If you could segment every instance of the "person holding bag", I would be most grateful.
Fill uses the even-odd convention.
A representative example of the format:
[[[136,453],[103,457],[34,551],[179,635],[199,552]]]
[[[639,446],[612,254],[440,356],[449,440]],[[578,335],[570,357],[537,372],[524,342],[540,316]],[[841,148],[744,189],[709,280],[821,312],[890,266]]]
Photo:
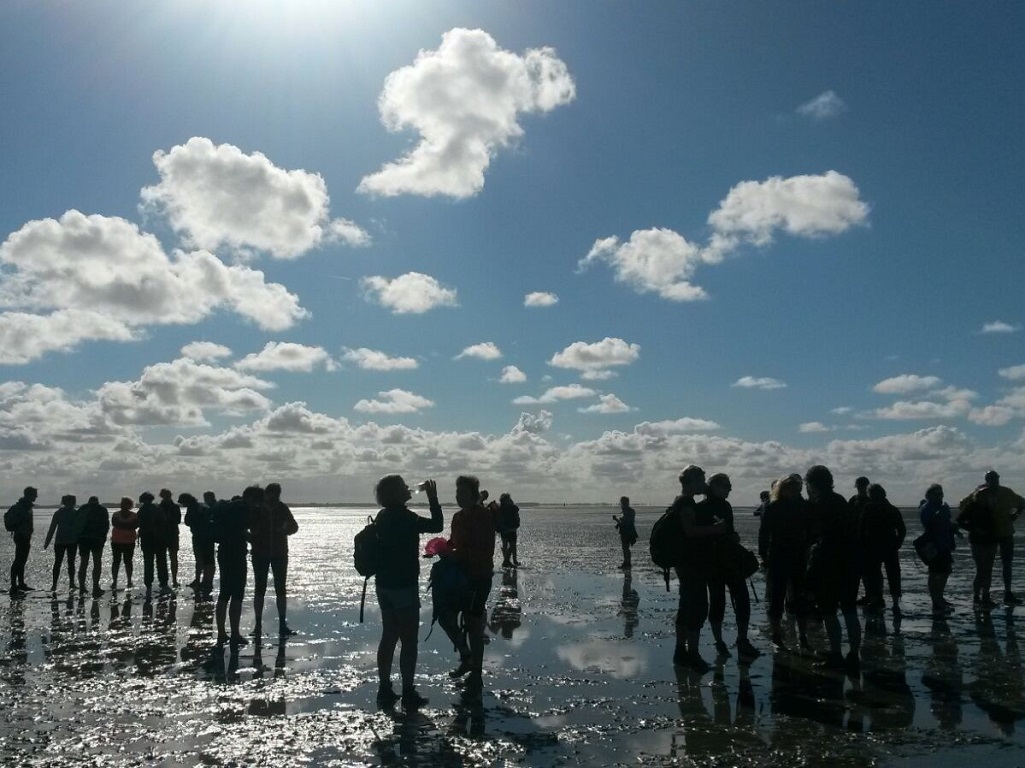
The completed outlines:
[[[921,537],[915,541],[916,549],[928,567],[928,587],[934,615],[944,616],[952,611],[952,604],[944,599],[944,591],[953,567],[953,555],[956,527],[952,520],[949,506],[943,501],[944,493],[941,485],[933,484],[926,490],[925,497],[919,508],[920,518],[924,531]],[[920,547],[922,540],[931,548],[931,554],[923,556]]]

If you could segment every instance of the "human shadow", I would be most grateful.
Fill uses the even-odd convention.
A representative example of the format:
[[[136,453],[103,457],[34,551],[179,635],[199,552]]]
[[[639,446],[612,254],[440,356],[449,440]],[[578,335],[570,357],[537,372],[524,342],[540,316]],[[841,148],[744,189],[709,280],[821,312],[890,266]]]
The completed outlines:
[[[945,617],[939,616],[933,619],[931,631],[925,641],[932,649],[932,653],[927,659],[921,676],[922,684],[930,691],[930,710],[944,731],[954,731],[961,725],[963,718],[962,694],[964,690],[963,673],[959,658],[958,644],[952,633]]]
[[[507,640],[511,640],[515,630],[521,626],[522,616],[522,607],[518,595],[518,569],[507,568],[503,571],[501,585],[498,596],[494,602],[491,617],[488,626],[493,633],[499,634]]]
[[[624,577],[619,614],[624,619],[624,637],[628,639],[633,637],[634,631],[639,624],[639,594],[632,586],[632,573],[628,570],[624,572]]]

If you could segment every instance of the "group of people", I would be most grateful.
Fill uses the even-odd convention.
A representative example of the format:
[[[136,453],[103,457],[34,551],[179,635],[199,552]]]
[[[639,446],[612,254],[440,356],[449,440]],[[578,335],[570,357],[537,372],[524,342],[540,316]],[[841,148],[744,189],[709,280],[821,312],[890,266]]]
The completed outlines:
[[[217,644],[241,645],[247,642],[239,627],[248,573],[248,556],[252,559],[254,580],[254,636],[262,635],[262,619],[269,574],[273,574],[280,635],[294,634],[287,622],[287,584],[288,538],[299,529],[290,509],[281,499],[281,485],[272,482],[265,487],[250,486],[239,496],[219,501],[213,492],[206,492],[201,503],[190,493],[180,493],[176,502],[170,489],[161,489],[159,503],[151,492],[140,493],[138,511],[132,499],[124,496],[113,515],[94,495],[79,507],[75,495],[65,495],[53,516],[43,544],[44,550],[53,544],[54,558],[50,591],[56,593],[64,565],[71,590],[86,594],[86,575],[91,561],[91,592],[94,598],[105,594],[101,581],[103,555],[109,535],[111,554],[111,590],[118,590],[118,577],[123,567],[126,587],[133,588],[133,563],[136,544],[142,549],[145,598],[151,600],[156,576],[159,596],[171,596],[178,587],[180,526],[183,521],[190,531],[196,576],[188,585],[200,599],[212,599],[215,572],[221,573],[216,601]],[[33,537],[33,510],[39,490],[26,487],[20,500],[7,510],[3,519],[16,547],[10,573],[10,595],[18,598],[33,590],[24,579]]]
[[[444,516],[434,479],[419,484],[427,497],[431,517],[418,515],[407,507],[413,492],[400,475],[388,475],[378,482],[374,494],[381,509],[375,520],[380,550],[386,554],[374,573],[376,593],[382,616],[382,635],[377,649],[378,703],[385,708],[400,700],[406,708],[416,708],[427,703],[413,685],[418,652],[420,551],[419,536],[425,533],[441,533],[444,529]],[[481,687],[485,639],[486,606],[492,587],[496,534],[501,537],[504,568],[518,567],[517,530],[520,525],[519,510],[509,494],[501,494],[499,503],[486,503],[488,496],[475,476],[463,475],[456,478],[455,499],[458,508],[451,520],[450,537],[439,554],[457,573],[462,580],[457,601],[434,601],[437,620],[458,653],[459,665],[449,673],[452,678],[464,678],[467,691],[478,691]],[[401,643],[399,662],[402,694],[395,693],[391,679],[395,647]]]
[[[781,622],[786,611],[795,615],[801,652],[813,652],[807,633],[810,619],[823,622],[829,646],[819,663],[826,668],[856,670],[860,667],[862,628],[857,608],[884,609],[883,574],[885,570],[894,612],[900,613],[901,585],[899,551],[908,533],[900,510],[888,500],[884,487],[861,476],[855,481],[856,494],[848,500],[835,491],[832,471],[818,464],[801,476],[795,473],[775,481],[756,512],[760,517],[758,551],[766,577],[771,641],[778,650],[786,650]],[[759,655],[747,638],[750,604],[746,583],[734,573],[737,537],[728,498],[731,488],[729,477],[719,473],[706,479],[702,468],[690,464],[680,474],[681,491],[669,511],[676,515],[681,554],[675,568],[680,584],[674,663],[704,672],[710,667],[698,652],[700,633],[706,619],[710,625],[719,655],[730,653],[722,638],[724,587],[730,591],[736,615],[738,656],[743,663]],[[1025,499],[1000,484],[999,474],[990,470],[982,483],[960,502],[958,518],[953,519],[939,484],[930,485],[919,508],[923,534],[915,540],[915,550],[929,568],[928,587],[934,613],[942,617],[954,610],[943,594],[952,568],[956,538],[966,529],[975,566],[974,604],[982,610],[994,606],[990,593],[994,561],[999,551],[1003,566],[1004,603],[1011,606],[1022,602],[1012,591],[1013,524],[1025,506]],[[631,530],[634,516],[623,498],[624,516],[619,521],[628,568],[627,539],[637,533],[623,534],[624,521]],[[848,653],[842,654],[843,627],[847,633]]]

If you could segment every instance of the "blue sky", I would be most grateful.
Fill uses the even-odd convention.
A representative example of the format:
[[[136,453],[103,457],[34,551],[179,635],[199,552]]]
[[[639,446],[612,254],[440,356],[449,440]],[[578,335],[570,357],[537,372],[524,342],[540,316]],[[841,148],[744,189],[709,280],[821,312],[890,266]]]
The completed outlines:
[[[773,477],[827,462],[845,492],[860,473],[884,484],[897,502],[914,503],[931,481],[960,497],[992,466],[1019,492],[1025,481],[1024,217],[1025,101],[1015,96],[1025,73],[1025,12],[1019,4],[888,3],[290,2],[5,4],[0,9],[0,170],[0,491],[11,497],[31,482],[52,502],[65,492],[131,495],[159,486],[233,493],[243,482],[279,480],[294,500],[368,500],[376,477],[392,472],[447,481],[467,470],[495,491],[536,500],[672,499],[678,469],[690,461],[733,476],[735,504],[748,503]]]

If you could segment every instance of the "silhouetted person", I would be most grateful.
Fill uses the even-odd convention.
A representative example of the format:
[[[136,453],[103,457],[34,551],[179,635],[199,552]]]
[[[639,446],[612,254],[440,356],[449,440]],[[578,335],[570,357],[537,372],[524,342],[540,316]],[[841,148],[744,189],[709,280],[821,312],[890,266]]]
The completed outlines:
[[[247,537],[257,510],[264,501],[264,490],[256,485],[245,488],[241,499],[236,498],[228,502],[222,502],[215,511],[218,567],[220,572],[220,589],[217,600],[215,613],[218,633],[216,645],[221,646],[229,642],[234,648],[247,642],[240,632],[239,627],[247,575]],[[226,630],[226,617],[230,623],[230,637]]]
[[[207,597],[211,596],[216,568],[215,544],[213,530],[213,514],[215,508],[219,503],[213,491],[206,491],[203,495],[203,504],[201,518],[206,524],[199,546],[203,554],[204,564],[199,578],[200,582],[199,588],[202,594]]]
[[[33,589],[25,583],[25,567],[30,553],[33,530],[33,508],[38,492],[36,488],[29,486],[24,489],[22,498],[10,507],[7,514],[11,516],[12,525],[8,526],[15,546],[15,552],[10,571],[11,581],[10,592],[11,596],[17,596]]]
[[[870,483],[869,478],[862,476],[858,476],[855,481],[855,485],[856,493],[847,500],[856,513],[859,524],[864,507],[869,503],[868,490]],[[869,584],[864,582],[865,592],[864,596],[857,600],[857,605],[861,606],[868,605],[871,601],[871,596],[869,593]],[[865,581],[863,573],[861,582]]]
[[[969,542],[972,556],[976,569],[973,581],[973,602],[975,606],[985,609],[991,608],[994,604],[990,596],[993,566],[998,548],[998,542],[995,531],[995,518],[993,506],[985,503],[976,496],[977,491],[962,499],[959,506],[961,510],[955,523],[969,532]]]
[[[807,635],[808,611],[805,597],[806,553],[810,542],[809,519],[805,500],[801,497],[802,481],[798,475],[790,475],[773,482],[770,501],[763,512],[759,533],[759,554],[766,569],[767,612],[770,623],[771,641],[777,649],[786,650],[782,632],[782,620],[785,610],[788,593],[792,595],[793,606],[797,619],[800,646],[802,650],[811,650]]]
[[[493,510],[497,515],[502,547],[503,567],[511,567],[520,565],[518,558],[518,530],[520,526],[520,519],[519,508],[513,501],[507,492],[500,495],[497,510]]]
[[[728,500],[732,487],[730,479],[726,474],[718,473],[708,477],[706,498],[696,506],[696,516],[701,520],[708,512],[722,532],[721,536],[708,539],[708,546],[713,552],[713,562],[719,566],[710,569],[708,581],[709,599],[709,621],[716,649],[720,656],[729,656],[729,649],[723,638],[722,631],[726,605],[726,590],[729,590],[737,625],[736,645],[740,662],[749,662],[760,656],[760,652],[749,642],[748,631],[751,614],[750,597],[745,580],[736,573],[736,569],[722,567],[736,557],[735,547],[740,541],[734,525],[733,510]]]
[[[161,596],[171,592],[168,582],[167,543],[168,528],[164,509],[155,505],[153,493],[145,492],[139,496],[140,505],[138,512],[139,527],[138,532],[144,560],[144,582],[147,598],[151,597],[155,566]]]
[[[187,586],[202,594],[202,576],[209,567],[215,556],[215,544],[212,537],[210,511],[206,505],[200,503],[196,497],[189,493],[181,493],[177,499],[179,506],[185,509],[183,522],[190,531],[195,570],[195,577]]]
[[[77,548],[79,527],[79,520],[76,507],[76,498],[72,495],[65,495],[61,500],[62,506],[54,512],[44,543],[45,550],[53,540],[54,546],[54,556],[53,575],[50,593],[57,592],[58,583],[62,564],[66,559],[69,584],[71,590],[75,589],[75,560]]]
[[[753,512],[753,516],[757,517],[761,517],[769,503],[771,499],[770,491],[766,490],[762,490],[759,495],[760,503]]]
[[[613,519],[616,523],[616,528],[619,534],[623,556],[623,561],[619,568],[624,569],[631,568],[631,548],[638,539],[635,524],[636,511],[630,506],[629,497],[624,496],[620,498],[621,512],[619,516],[613,514]]]
[[[944,493],[941,485],[933,484],[927,489],[924,500],[919,508],[920,518],[926,538],[936,547],[936,556],[928,565],[928,588],[934,614],[946,614],[952,610],[952,605],[944,597],[945,588],[953,567],[953,552],[955,548],[955,526],[951,518],[950,508],[943,500]]]
[[[856,510],[841,496],[833,490],[833,476],[829,469],[821,465],[815,465],[808,470],[804,478],[808,493],[810,518],[816,534],[818,552],[812,555],[806,586],[814,593],[823,618],[830,646],[829,654],[823,665],[833,669],[843,669],[845,661],[842,651],[841,627],[837,614],[838,609],[842,612],[846,626],[849,646],[846,662],[848,671],[856,671],[860,666],[861,626],[856,604],[861,571],[861,548]]]
[[[460,509],[453,516],[451,525],[450,554],[463,568],[469,583],[469,602],[461,610],[466,630],[465,640],[455,611],[445,610],[439,618],[439,623],[460,653],[460,665],[450,674],[455,678],[469,673],[466,683],[468,688],[478,689],[481,685],[484,650],[484,631],[486,620],[486,603],[492,587],[496,523],[494,513],[480,505],[479,481],[475,476],[463,475],[456,479],[456,501]]]
[[[900,610],[899,602],[902,593],[899,553],[907,532],[901,512],[887,499],[885,489],[880,484],[870,484],[868,488],[868,503],[862,506],[860,515],[861,537],[863,549],[863,578],[869,600],[867,607],[878,610],[885,606],[882,594],[882,568],[885,567],[887,580],[892,598],[892,607],[895,612]]]
[[[994,470],[989,470],[984,477],[984,483],[962,502],[962,510],[969,500],[989,509],[992,515],[994,547],[998,548],[1001,557],[1005,604],[1014,605],[1020,604],[1021,600],[1012,592],[1012,567],[1014,547],[1014,523],[1025,507],[1025,499],[1009,488],[1000,485],[1000,475]]]
[[[110,526],[110,517],[107,508],[99,503],[98,497],[92,496],[78,511],[81,526],[78,543],[79,564],[78,575],[79,593],[86,593],[85,578],[90,558],[92,562],[92,595],[99,598],[104,592],[100,586],[102,556]]]
[[[281,499],[281,486],[277,483],[269,483],[265,489],[264,503],[255,509],[251,529],[251,547],[254,576],[254,603],[255,621],[254,636],[262,635],[262,618],[269,571],[273,573],[280,636],[286,637],[295,633],[287,624],[287,594],[288,538],[299,530],[290,508]]]
[[[119,509],[112,514],[111,519],[112,582],[111,589],[116,591],[119,567],[123,562],[126,578],[126,586],[132,588],[133,560],[139,525],[139,515],[132,510],[133,500],[127,497],[122,497]]]
[[[180,525],[182,521],[181,509],[173,500],[171,490],[164,488],[159,493],[161,500],[159,504],[162,511],[167,531],[166,535],[168,560],[169,560],[171,582],[175,589],[179,586],[178,579],[180,535]]]
[[[388,475],[380,480],[375,489],[375,497],[381,509],[376,518],[379,551],[382,555],[375,577],[375,587],[382,618],[382,634],[377,651],[377,667],[379,682],[377,701],[381,707],[390,707],[398,698],[392,687],[391,674],[396,644],[401,644],[399,663],[402,686],[403,705],[410,709],[421,706],[427,702],[415,689],[414,676],[418,652],[420,551],[419,540],[422,533],[440,533],[444,528],[443,512],[438,500],[436,483],[430,479],[421,485],[427,496],[432,517],[421,517],[406,506],[413,493],[400,475]]]

